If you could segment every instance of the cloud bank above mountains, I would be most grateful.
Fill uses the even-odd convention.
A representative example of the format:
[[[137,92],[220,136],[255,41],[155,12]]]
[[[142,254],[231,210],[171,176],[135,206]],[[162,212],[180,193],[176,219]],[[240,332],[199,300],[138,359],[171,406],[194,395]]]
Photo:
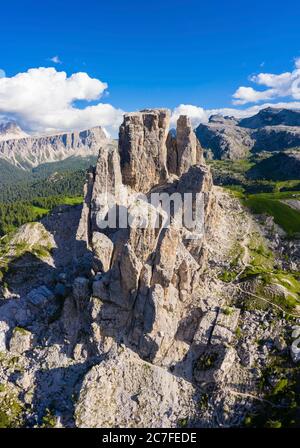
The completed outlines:
[[[86,73],[76,73],[68,77],[64,71],[58,71],[54,68],[40,68],[30,69],[26,72],[18,74],[12,77],[0,77],[0,114],[16,121],[27,131],[35,133],[49,132],[60,130],[83,129],[95,126],[100,124],[110,131],[114,131],[122,118],[123,111],[101,102],[89,106],[88,102],[100,100],[108,86],[105,82],[92,78]],[[76,105],[77,100],[86,102],[86,106],[81,108]]]
[[[4,70],[0,69],[0,121],[14,120],[26,131],[34,134],[53,133],[58,131],[79,130],[85,129],[100,125],[106,129],[111,135],[116,136],[124,111],[109,104],[100,101],[108,87],[107,83],[91,77],[85,72],[74,73],[70,77],[63,71],[59,71],[53,67],[47,68],[42,67],[30,69],[26,72],[20,73],[12,77],[7,77]],[[197,105],[181,104],[172,111],[171,125],[175,127],[178,116],[184,114],[190,116],[194,128],[200,123],[206,123],[212,114],[232,115],[238,118],[248,117],[269,106],[283,108],[300,109],[300,95],[300,57],[295,62],[295,67],[293,71],[279,74],[261,73],[250,77],[250,81],[266,89],[258,91],[251,87],[239,87],[233,95],[233,105],[240,107],[250,103],[255,104],[243,109],[234,107],[215,109],[205,109]],[[275,103],[272,101],[281,99],[285,100]]]
[[[268,103],[264,103],[259,105],[255,105],[244,109],[228,108],[206,109],[194,105],[190,105],[182,104],[175,108],[173,111],[171,119],[171,125],[175,127],[176,122],[180,115],[187,115],[190,117],[193,127],[197,127],[201,123],[207,123],[211,115],[219,114],[225,116],[233,116],[238,119],[252,116],[258,113],[259,111],[268,107],[283,108],[296,109],[300,109],[300,101],[298,102],[290,102]]]

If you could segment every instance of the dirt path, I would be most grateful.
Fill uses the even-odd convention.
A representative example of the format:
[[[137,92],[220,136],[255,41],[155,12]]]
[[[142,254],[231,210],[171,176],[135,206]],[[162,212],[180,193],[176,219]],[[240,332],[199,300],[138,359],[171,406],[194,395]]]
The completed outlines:
[[[295,210],[300,211],[300,200],[294,199],[285,199],[287,200],[283,200],[279,201],[289,206]]]
[[[262,398],[252,394],[239,392],[232,389],[226,389],[226,392],[228,392],[235,396],[241,396],[241,397],[253,399],[262,402],[264,402],[272,406],[272,407],[281,408],[288,408],[288,406],[282,405],[277,405],[268,400]]]
[[[240,245],[242,247],[243,253],[241,260],[243,266],[242,270],[238,273],[235,279],[235,281],[239,279],[249,265],[248,261],[250,257],[249,254],[249,250],[248,246],[249,242],[249,237],[251,226],[251,222],[249,222],[247,228],[246,233],[245,231],[245,236]]]

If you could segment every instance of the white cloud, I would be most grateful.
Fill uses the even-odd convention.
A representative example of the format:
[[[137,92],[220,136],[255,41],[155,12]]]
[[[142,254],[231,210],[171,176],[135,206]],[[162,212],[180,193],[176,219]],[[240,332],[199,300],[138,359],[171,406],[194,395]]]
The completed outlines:
[[[60,56],[55,55],[57,56],[52,56],[54,57],[50,58],[50,62],[51,61],[56,64],[62,64],[62,62],[59,57]]]
[[[0,113],[13,118],[26,130],[34,133],[49,132],[64,130],[83,129],[99,125],[107,127],[109,132],[114,132],[118,127],[122,119],[123,111],[108,104],[100,103],[93,105],[88,105],[84,108],[76,107],[76,100],[92,101],[99,100],[107,88],[107,84],[97,79],[92,78],[86,73],[76,73],[68,77],[66,73],[57,71],[53,68],[42,68],[32,68],[11,78],[7,77],[0,78]]]
[[[242,105],[253,102],[254,103],[263,101],[289,97],[295,100],[300,99],[300,58],[295,59],[295,67],[293,71],[282,73],[278,75],[269,73],[260,73],[251,77],[250,76],[250,81],[260,86],[268,88],[264,90],[257,90],[251,87],[239,87],[233,95],[233,103],[237,105]]]
[[[201,107],[196,106],[194,105],[190,105],[182,104],[178,106],[172,111],[171,122],[171,126],[176,127],[176,124],[178,119],[180,115],[187,115],[191,120],[192,126],[195,127],[201,122],[207,122],[208,120],[208,116],[206,111]]]
[[[6,75],[4,70],[2,69],[0,69],[0,78],[4,78]]]

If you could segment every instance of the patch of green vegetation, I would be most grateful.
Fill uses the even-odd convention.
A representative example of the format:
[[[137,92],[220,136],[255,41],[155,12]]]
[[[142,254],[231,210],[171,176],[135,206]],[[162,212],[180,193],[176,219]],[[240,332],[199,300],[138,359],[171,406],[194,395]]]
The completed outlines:
[[[287,378],[282,378],[276,385],[273,390],[273,395],[276,395],[282,392],[287,389],[288,385],[289,387],[289,382]]]
[[[45,246],[39,245],[34,245],[30,250],[30,252],[40,259],[48,258],[52,249],[52,246],[50,245]]]
[[[235,333],[236,337],[239,339],[241,339],[243,337],[243,333],[240,327],[237,327]]]
[[[297,275],[276,269],[274,265],[274,254],[267,248],[266,244],[260,235],[253,234],[248,247],[250,257],[249,264],[240,277],[242,281],[251,279],[255,280],[255,288],[252,292],[257,296],[267,300],[265,301],[251,296],[247,296],[243,304],[245,310],[262,309],[267,309],[270,305],[268,301],[278,305],[288,312],[294,310],[296,306],[300,305],[300,282]]]
[[[249,427],[251,427],[253,424],[253,419],[252,415],[247,415],[244,420],[244,426]]]
[[[218,276],[218,278],[222,281],[226,283],[229,283],[235,280],[237,273],[233,271],[224,270],[223,273]]]
[[[272,273],[265,273],[260,276],[261,283],[257,289],[256,294],[266,298],[272,300],[272,302],[282,307],[288,311],[293,311],[295,307],[300,305],[300,282],[291,274],[284,272],[274,272]],[[275,287],[275,292],[270,293],[270,287]]]
[[[53,412],[52,412],[48,409],[46,409],[46,412],[42,419],[42,422],[41,427],[44,428],[53,428],[56,426],[57,422],[57,418]]]
[[[77,196],[73,197],[64,197],[63,200],[62,205],[72,205],[70,206],[77,205],[81,205],[83,202],[83,196]]]
[[[249,266],[247,266],[241,278],[246,278],[250,276],[261,274],[267,272],[271,272],[274,268],[274,256],[272,252],[268,249],[265,242],[259,234],[252,234],[248,247],[249,254],[250,258],[249,262]]]
[[[240,243],[238,242],[236,242],[233,246],[230,251],[229,256],[231,258],[230,267],[233,269],[237,267],[239,263],[239,262],[242,257],[244,253],[244,249]]]
[[[263,370],[260,382],[260,391],[266,400],[258,406],[256,413],[251,415],[251,419],[250,426],[257,427],[300,427],[300,393],[299,389],[300,371],[300,367],[294,364],[288,356],[280,356],[272,356],[271,361],[267,367]],[[276,385],[272,386],[274,378],[278,379]],[[246,422],[244,423],[247,427]]]
[[[244,199],[244,204],[255,214],[266,214],[274,217],[274,222],[280,226],[290,237],[295,237],[300,236],[300,212],[292,208],[286,204],[281,202],[277,199],[270,199],[257,194],[258,195],[251,195]]]
[[[10,353],[4,352],[0,352],[0,363],[2,367],[9,370],[13,372],[22,372],[24,369],[24,365],[23,367],[22,362],[19,356],[15,355],[11,355]]]
[[[36,256],[37,258],[44,259],[49,257],[53,248],[49,240],[49,235],[42,227],[39,229],[40,235],[40,240],[43,241],[43,244],[36,244],[32,246],[25,241],[19,241],[16,237],[17,243],[14,239],[17,233],[12,233],[0,239],[0,281],[4,282],[5,277],[9,270],[13,267],[13,263],[27,253],[30,253]],[[27,225],[32,226],[37,225],[34,223],[30,223]]]
[[[198,359],[195,365],[195,369],[200,370],[208,370],[212,369],[215,365],[218,358],[218,354],[216,353],[203,353]]]
[[[282,426],[282,422],[279,420],[268,420],[266,423],[266,428],[281,428]]]
[[[202,393],[202,394],[199,401],[198,406],[201,411],[207,410],[209,402],[209,397],[207,393]]]
[[[249,159],[245,158],[246,159],[232,160],[208,160],[207,163],[211,166],[212,170],[217,170],[220,172],[228,173],[245,174],[254,164],[254,162]]]
[[[258,298],[251,296],[246,296],[243,303],[243,309],[250,311],[256,309],[266,310],[271,306],[269,302],[273,303],[281,308],[287,313],[294,312],[296,307],[300,306],[300,295],[299,291],[300,283],[292,274],[285,272],[278,271],[270,272],[260,272],[258,275],[248,271],[246,274],[248,279],[253,275],[255,275],[255,288],[252,293]],[[274,307],[273,311],[282,314],[279,309]],[[260,296],[263,299],[259,299]]]
[[[234,310],[234,309],[230,307],[226,307],[223,309],[223,313],[227,316],[229,316],[233,314]]]
[[[10,387],[2,384],[0,390],[0,428],[14,428],[21,427],[23,420],[22,416],[23,412],[23,408],[22,403],[18,400],[17,395]]]
[[[235,243],[230,251],[229,256],[231,260],[230,265],[230,270],[225,270],[217,277],[224,282],[229,283],[235,280],[238,273],[237,267],[238,269],[239,262],[242,257],[244,252],[244,248],[237,242],[238,243]]]
[[[223,187],[225,188],[225,189],[232,193],[235,197],[239,198],[243,198],[244,197],[245,189],[242,185],[228,185]]]
[[[188,425],[188,418],[181,418],[183,419],[179,419],[178,422],[178,427],[182,428],[186,428]]]
[[[21,327],[15,327],[14,330],[14,332],[19,333],[23,335],[27,335],[29,332],[25,329]]]

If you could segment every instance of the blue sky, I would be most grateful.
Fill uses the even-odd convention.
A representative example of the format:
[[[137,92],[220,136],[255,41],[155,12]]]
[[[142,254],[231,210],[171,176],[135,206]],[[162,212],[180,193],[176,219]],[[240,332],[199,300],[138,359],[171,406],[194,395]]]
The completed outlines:
[[[83,72],[108,84],[108,89],[100,100],[123,110],[133,110],[142,108],[163,106],[173,108],[181,104],[192,104],[209,109],[231,107],[233,93],[241,86],[250,86],[249,76],[262,72],[278,74],[293,70],[295,58],[300,57],[300,10],[299,1],[288,0],[277,4],[268,0],[236,1],[162,0],[142,1],[52,0],[41,2],[31,0],[1,3],[0,68],[4,70],[8,78],[32,68],[56,66],[56,70],[64,70],[69,74]],[[49,59],[56,55],[63,63],[57,65]]]

